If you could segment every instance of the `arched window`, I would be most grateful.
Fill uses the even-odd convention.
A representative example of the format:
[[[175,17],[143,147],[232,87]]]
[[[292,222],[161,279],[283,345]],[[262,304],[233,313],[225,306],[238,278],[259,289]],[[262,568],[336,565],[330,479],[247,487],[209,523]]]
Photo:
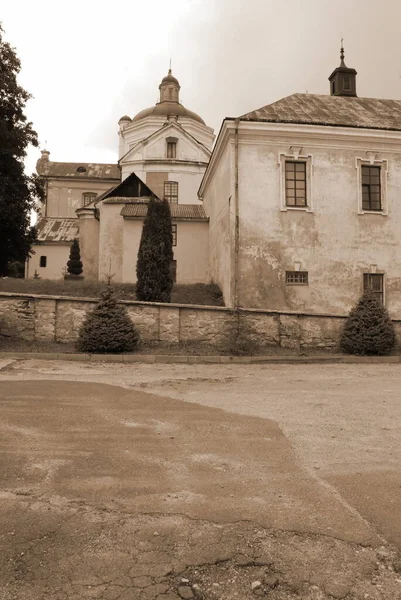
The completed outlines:
[[[82,203],[83,207],[87,206],[93,201],[94,201],[97,196],[97,194],[92,192],[87,192],[83,194],[83,201]]]

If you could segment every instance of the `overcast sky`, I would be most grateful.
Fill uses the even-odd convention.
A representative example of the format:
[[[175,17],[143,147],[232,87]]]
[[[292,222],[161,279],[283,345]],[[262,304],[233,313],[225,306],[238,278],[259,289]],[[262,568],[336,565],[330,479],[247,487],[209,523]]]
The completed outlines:
[[[117,162],[118,120],[124,113],[131,116],[158,101],[158,85],[168,69],[170,56],[174,74],[181,83],[181,103],[200,114],[217,134],[224,116],[238,116],[296,92],[329,94],[328,76],[339,63],[340,38],[344,37],[346,64],[358,70],[357,91],[359,96],[401,99],[401,61],[400,44],[401,0],[222,0],[116,0],[107,3],[91,0],[60,2],[44,0],[3,0],[0,15],[7,40],[15,47],[22,62],[20,82],[34,97],[28,104],[27,114],[39,136],[41,147],[50,150],[52,161]],[[27,162],[28,172],[33,170],[40,151],[33,149]]]

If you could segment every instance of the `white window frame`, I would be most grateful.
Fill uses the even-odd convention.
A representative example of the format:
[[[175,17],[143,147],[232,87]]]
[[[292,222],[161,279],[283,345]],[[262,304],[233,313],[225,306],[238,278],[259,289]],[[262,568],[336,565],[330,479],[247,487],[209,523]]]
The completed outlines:
[[[388,162],[386,159],[380,160],[376,152],[367,152],[365,157],[356,157],[357,196],[357,209],[359,215],[368,214],[373,214],[377,215],[388,216],[388,197],[387,190],[388,168]],[[362,166],[375,166],[380,167],[381,204],[382,210],[380,211],[367,210],[363,209],[362,182]]]
[[[288,211],[296,211],[313,212],[313,183],[312,179],[313,163],[313,156],[310,154],[302,154],[302,147],[291,146],[287,152],[279,153],[278,161],[280,172],[280,210],[285,212]],[[286,201],[285,168],[286,161],[297,162],[302,162],[306,164],[306,206],[287,206]]]

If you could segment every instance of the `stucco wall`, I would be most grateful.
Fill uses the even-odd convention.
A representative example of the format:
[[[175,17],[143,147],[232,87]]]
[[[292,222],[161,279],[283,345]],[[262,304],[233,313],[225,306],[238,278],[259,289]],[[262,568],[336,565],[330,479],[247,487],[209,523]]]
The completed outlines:
[[[401,318],[401,238],[399,232],[401,214],[401,133],[347,128],[285,124],[240,122],[238,155],[239,235],[238,277],[239,281],[239,306],[243,306],[283,311],[303,311],[319,313],[347,314],[363,291],[363,273],[384,273],[385,304],[393,318]],[[228,248],[229,231],[233,232],[233,224],[224,219],[224,203],[233,192],[235,165],[231,160],[231,174],[228,167],[227,148],[234,152],[234,122],[223,125],[222,143],[218,143],[203,183],[205,209],[210,218],[210,253],[211,275],[224,290],[225,299],[228,304],[227,256],[220,252],[221,240],[225,239],[224,248]],[[309,210],[287,208],[283,202],[280,156],[294,159],[297,154],[310,163],[310,189],[307,197],[313,201]],[[384,205],[388,214],[361,213],[358,196],[362,187],[357,166],[360,159],[366,164],[382,165],[382,173],[388,168]],[[308,271],[309,285],[288,285],[285,281],[285,271]]]
[[[87,193],[91,192],[99,194],[109,189],[116,184],[115,180],[107,181],[90,181],[80,180],[76,181],[69,179],[61,179],[57,180],[49,180],[47,186],[47,199],[45,213],[43,216],[54,217],[76,217],[76,210],[83,206],[83,193]]]
[[[226,306],[232,306],[233,271],[232,266],[233,257],[234,209],[234,187],[232,163],[234,149],[228,144],[219,159],[218,170],[214,171],[213,176],[203,198],[204,207],[209,219],[209,272],[211,280],[215,281],[221,288]]]
[[[26,263],[26,269],[25,278],[33,278],[36,269],[39,276],[43,279],[63,279],[63,269],[67,269],[67,261],[69,260],[70,244],[61,245],[59,244],[35,244],[33,248],[35,252]],[[46,256],[47,260],[46,267],[40,267],[40,256]]]
[[[133,302],[123,302],[132,320],[139,330],[142,339],[152,341],[177,342],[199,342],[227,348],[232,341],[235,333],[239,331],[243,339],[256,344],[261,347],[273,346],[298,350],[307,349],[320,349],[337,350],[341,330],[345,317],[337,315],[317,315],[249,309],[241,309],[235,312],[228,308]],[[0,321],[3,332],[21,339],[66,342],[74,341],[86,313],[95,306],[96,301],[92,299],[78,299],[62,297],[27,296],[28,295],[0,293]],[[401,321],[394,320],[399,344],[401,341]]]
[[[274,145],[267,139],[265,144],[244,141],[239,146],[240,286],[239,305],[318,312],[326,311],[341,314],[349,311],[363,291],[363,273],[369,272],[371,264],[376,265],[377,272],[385,273],[386,305],[393,317],[401,317],[401,262],[398,258],[401,251],[399,224],[401,220],[401,157],[398,150],[379,153],[389,161],[387,196],[389,214],[358,214],[358,185],[356,156],[366,155],[367,147],[359,149],[331,145],[329,140],[319,146],[304,139],[302,143],[302,155],[311,155],[313,160],[313,204],[311,213],[301,210],[280,210],[280,170],[278,162],[278,152],[288,153],[288,142],[280,146]],[[297,262],[301,271],[308,271],[309,282],[308,286],[291,286],[285,284],[285,270],[295,271]]]
[[[173,247],[174,258],[177,262],[177,283],[181,284],[196,283],[209,283],[208,268],[208,224],[204,222],[173,221],[177,226],[177,246]],[[123,262],[123,283],[136,283],[136,264],[143,224],[142,220],[121,219],[123,223],[123,245],[124,249]]]
[[[81,258],[83,265],[83,274],[86,280],[97,280],[99,272],[99,222],[93,215],[81,216],[79,221],[80,233],[80,248]]]

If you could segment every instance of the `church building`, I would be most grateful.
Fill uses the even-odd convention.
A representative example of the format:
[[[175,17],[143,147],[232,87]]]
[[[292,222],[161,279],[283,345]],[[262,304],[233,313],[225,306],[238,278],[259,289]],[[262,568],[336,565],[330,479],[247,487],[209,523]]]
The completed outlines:
[[[38,221],[38,243],[34,247],[35,253],[28,262],[27,276],[32,277],[35,272],[42,278],[61,278],[66,267],[72,240],[79,237],[85,279],[98,280],[112,273],[114,282],[136,282],[136,260],[147,203],[151,195],[168,200],[171,208],[173,225],[174,260],[172,270],[177,283],[205,283],[209,282],[208,265],[208,220],[197,194],[198,189],[209,160],[214,139],[213,129],[208,127],[200,116],[180,104],[180,84],[169,69],[168,76],[163,78],[159,87],[160,99],[156,105],[143,110],[133,117],[125,116],[119,120],[119,159],[116,165],[55,163],[49,161],[49,152],[43,151],[36,169],[46,182],[46,197],[45,208]]]

